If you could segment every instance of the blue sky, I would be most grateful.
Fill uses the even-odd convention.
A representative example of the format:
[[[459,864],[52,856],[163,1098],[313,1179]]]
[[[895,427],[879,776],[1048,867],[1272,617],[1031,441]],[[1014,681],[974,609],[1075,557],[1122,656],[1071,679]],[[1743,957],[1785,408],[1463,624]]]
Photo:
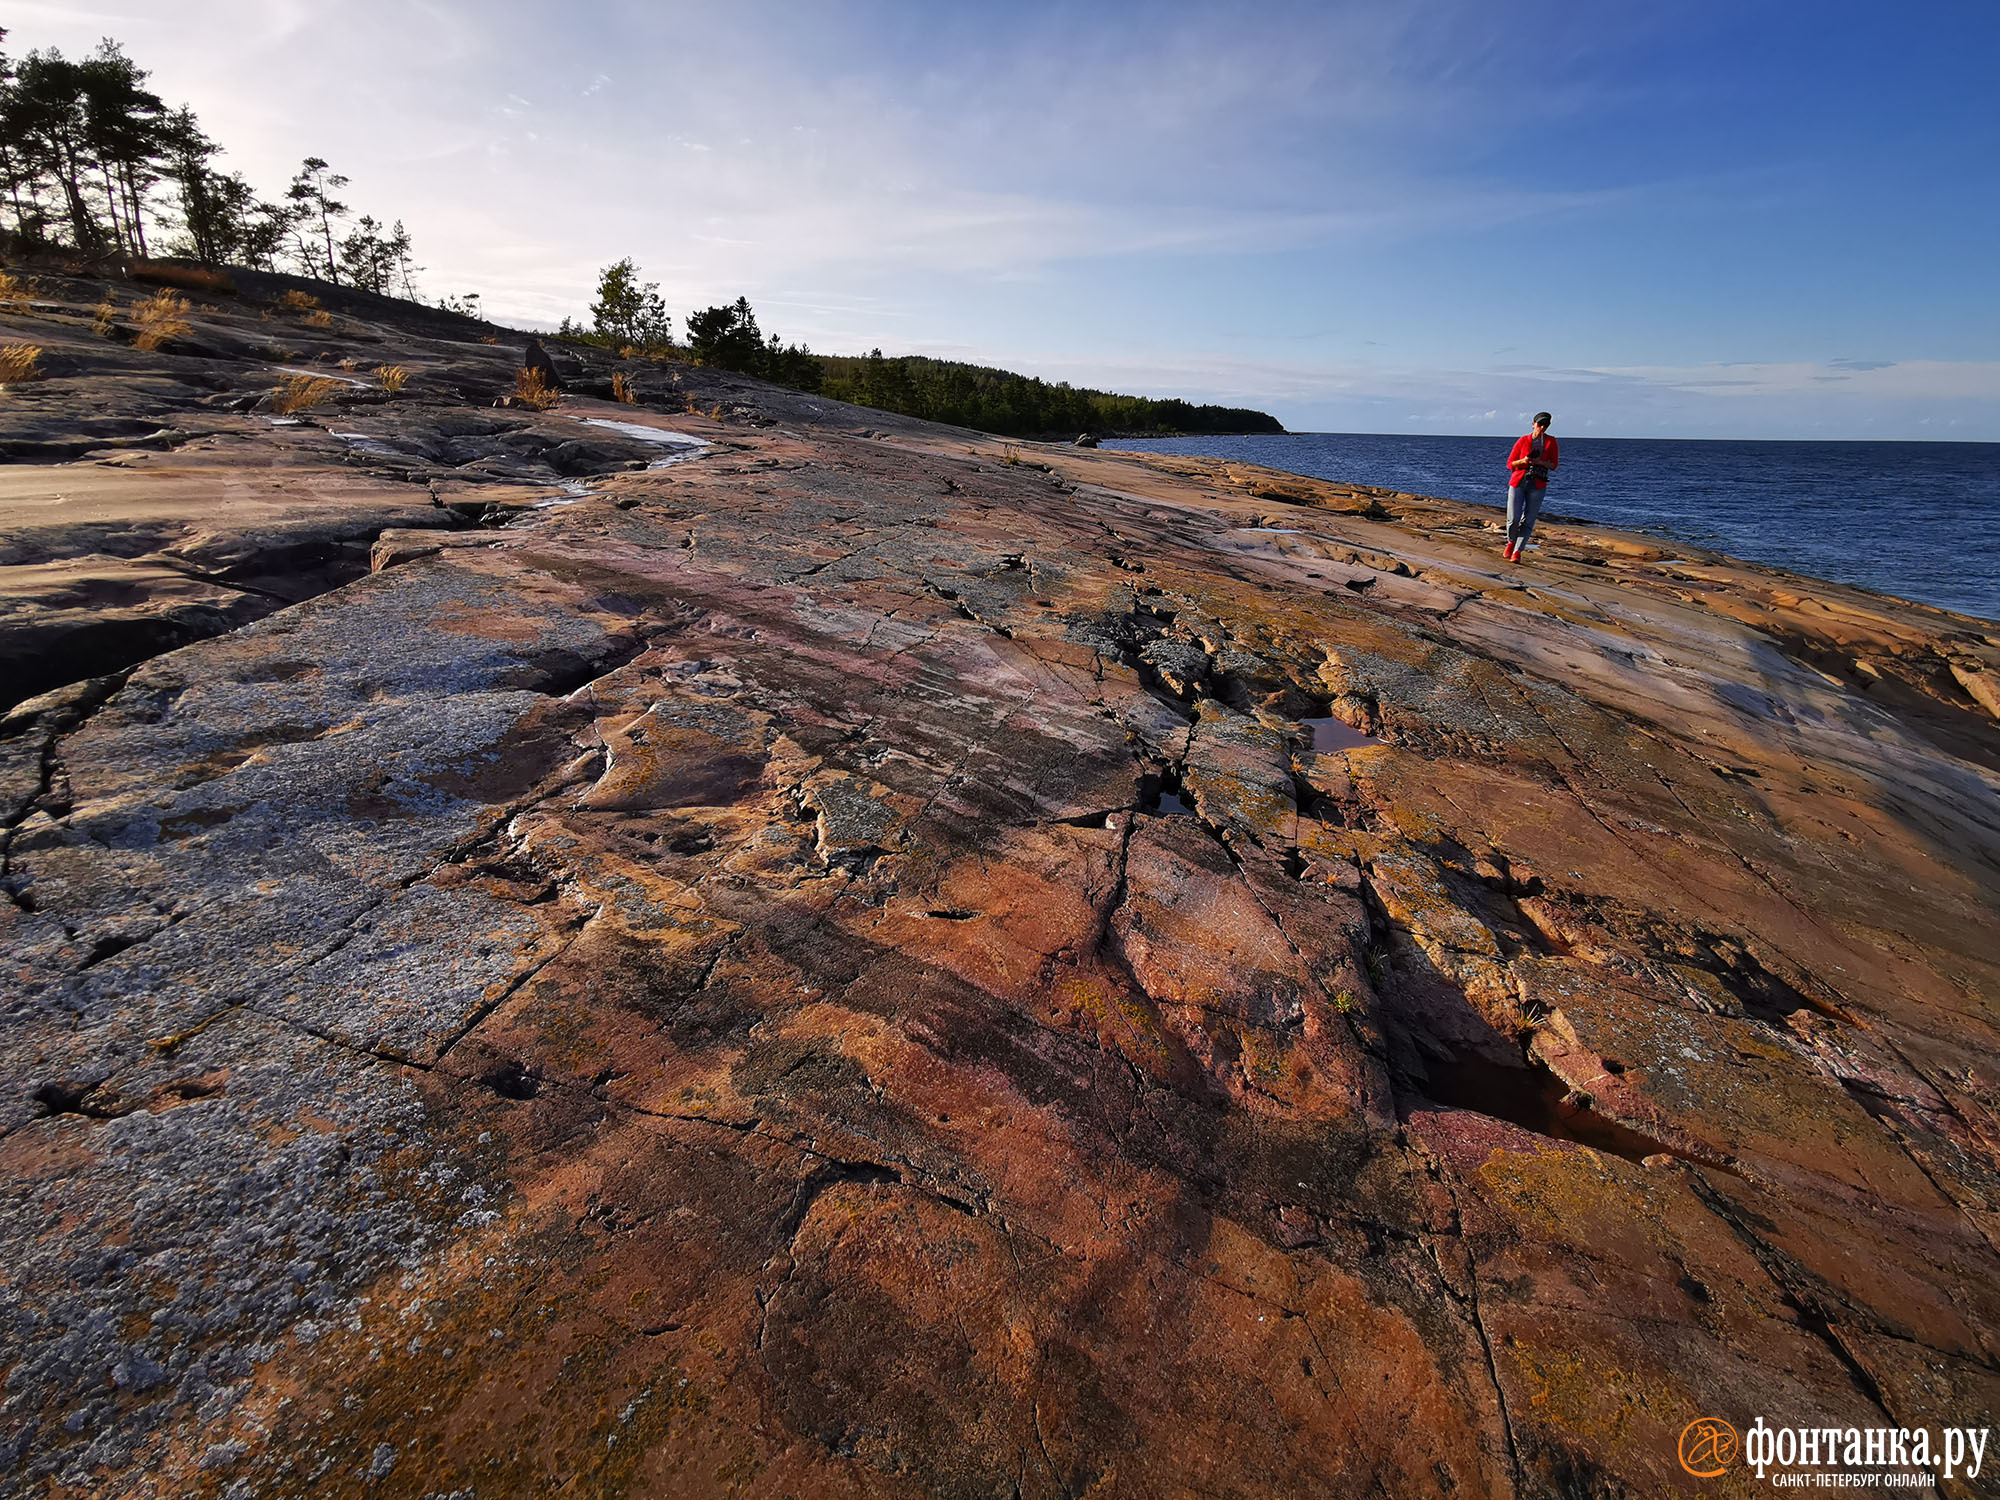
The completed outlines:
[[[191,102],[236,166],[273,194],[309,151],[351,176],[353,204],[410,225],[433,292],[480,290],[496,315],[538,324],[583,310],[599,266],[631,254],[677,312],[746,293],[768,329],[828,351],[932,352],[1134,391],[1261,405],[1296,430],[1512,433],[1537,406],[1557,412],[1557,432],[1639,436],[2000,438],[2000,114],[1989,77],[2000,56],[2000,3],[1685,0],[1385,0],[1353,5],[552,4],[459,0],[330,6],[298,0],[30,1],[0,8],[12,52],[119,37],[171,102]]]

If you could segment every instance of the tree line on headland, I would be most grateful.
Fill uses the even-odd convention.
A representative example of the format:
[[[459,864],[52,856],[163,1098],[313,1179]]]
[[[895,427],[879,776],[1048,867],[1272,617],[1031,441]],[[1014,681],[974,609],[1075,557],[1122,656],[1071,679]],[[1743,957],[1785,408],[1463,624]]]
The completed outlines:
[[[12,255],[58,253],[86,261],[171,258],[289,273],[383,295],[419,301],[410,235],[399,219],[389,226],[340,200],[350,180],[310,155],[276,201],[264,198],[241,174],[216,168],[223,148],[206,135],[189,107],[172,108],[146,85],[150,76],[108,38],[86,57],[72,60],[55,49],[32,51],[16,62],[0,50],[0,207],[12,220],[0,230],[0,250]],[[761,331],[748,299],[692,311],[678,345],[657,284],[643,282],[629,257],[604,268],[587,325],[565,319],[557,335],[644,357],[687,358],[846,402],[1010,436],[1281,432],[1283,427],[1263,412],[1096,391],[982,366],[918,356],[825,356]],[[477,292],[439,302],[448,311],[480,317]]]
[[[656,283],[641,282],[636,265],[627,257],[602,270],[589,325],[564,318],[558,336],[641,354],[670,355],[682,350],[703,364],[761,377],[788,387],[863,406],[1009,436],[1135,435],[1283,433],[1282,425],[1262,411],[1109,393],[983,366],[922,356],[885,356],[878,347],[865,356],[816,355],[807,347],[764,334],[746,297],[688,314],[684,347],[672,343],[670,319]]]

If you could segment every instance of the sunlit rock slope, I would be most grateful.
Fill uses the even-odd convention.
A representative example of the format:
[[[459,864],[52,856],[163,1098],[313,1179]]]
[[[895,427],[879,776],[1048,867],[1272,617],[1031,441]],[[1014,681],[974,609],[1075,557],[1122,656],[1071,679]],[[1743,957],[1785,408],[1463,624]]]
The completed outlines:
[[[4,335],[42,346],[45,377],[0,395],[0,624],[18,705],[0,737],[0,996],[0,1491],[25,1495],[1551,1496],[1695,1493],[1676,1452],[1690,1420],[1938,1428],[2000,1421],[2000,726],[2000,627],[1595,528],[1554,524],[1526,567],[1502,563],[1490,511],[1204,463],[1004,444],[696,371],[627,365],[643,404],[496,410],[520,353],[470,325],[329,293],[323,329],[249,285],[152,354],[91,330],[103,286],[51,278]],[[282,426],[254,407],[283,364],[357,381]],[[572,384],[607,391],[612,365],[570,351]],[[708,440],[663,449],[589,417]],[[1762,1490],[1739,1464],[1702,1494]]]

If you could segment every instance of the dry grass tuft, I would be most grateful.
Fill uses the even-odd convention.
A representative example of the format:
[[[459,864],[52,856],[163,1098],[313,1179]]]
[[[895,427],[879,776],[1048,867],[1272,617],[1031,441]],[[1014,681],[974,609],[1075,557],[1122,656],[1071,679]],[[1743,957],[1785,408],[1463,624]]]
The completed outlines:
[[[498,345],[501,341],[497,335],[485,335],[480,340],[481,343],[487,345]]]
[[[338,368],[348,372],[359,368],[359,361],[352,357],[342,358],[338,363]]]
[[[134,306],[133,315],[138,327],[135,343],[139,349],[150,351],[159,349],[164,343],[190,333],[191,327],[185,316],[189,308],[188,300],[171,290],[164,290]]]
[[[306,314],[302,320],[304,326],[317,330],[324,331],[331,330],[333,326],[333,316],[329,311],[322,310]]]
[[[199,268],[180,266],[148,261],[138,261],[132,267],[130,273],[135,280],[193,291],[201,291],[233,295],[237,291],[234,282],[224,273]]]
[[[325,401],[343,389],[343,383],[335,380],[296,374],[288,376],[282,381],[273,395],[272,411],[286,416],[309,408]]]
[[[1016,466],[1023,462],[1018,448],[1012,445],[1006,445],[1003,450],[998,462],[1007,466]]]
[[[407,382],[410,372],[406,367],[399,365],[386,365],[378,368],[377,374],[383,389],[388,392],[393,393],[400,391]]]
[[[40,367],[41,347],[26,343],[10,343],[0,347],[0,385],[40,378],[43,372]]]
[[[637,405],[637,396],[631,383],[623,373],[614,373],[612,377],[612,390],[614,399],[621,404]]]
[[[540,370],[524,367],[518,372],[515,400],[536,410],[547,410],[553,408],[561,400],[560,393],[551,387]]]
[[[116,305],[108,299],[98,305],[94,311],[92,329],[98,336],[108,337],[115,326],[117,313]]]
[[[0,310],[22,313],[29,310],[29,285],[5,272],[0,272]]]
[[[320,306],[318,299],[307,293],[296,290],[288,290],[279,297],[279,306],[288,311],[303,313],[318,310]]]

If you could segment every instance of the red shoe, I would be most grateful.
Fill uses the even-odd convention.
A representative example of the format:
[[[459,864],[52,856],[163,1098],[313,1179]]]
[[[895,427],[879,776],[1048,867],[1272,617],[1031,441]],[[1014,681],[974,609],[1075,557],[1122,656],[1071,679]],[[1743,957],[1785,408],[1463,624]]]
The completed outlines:
[[[1507,555],[1511,562],[1518,564],[1522,562],[1521,550],[1517,547]]]

